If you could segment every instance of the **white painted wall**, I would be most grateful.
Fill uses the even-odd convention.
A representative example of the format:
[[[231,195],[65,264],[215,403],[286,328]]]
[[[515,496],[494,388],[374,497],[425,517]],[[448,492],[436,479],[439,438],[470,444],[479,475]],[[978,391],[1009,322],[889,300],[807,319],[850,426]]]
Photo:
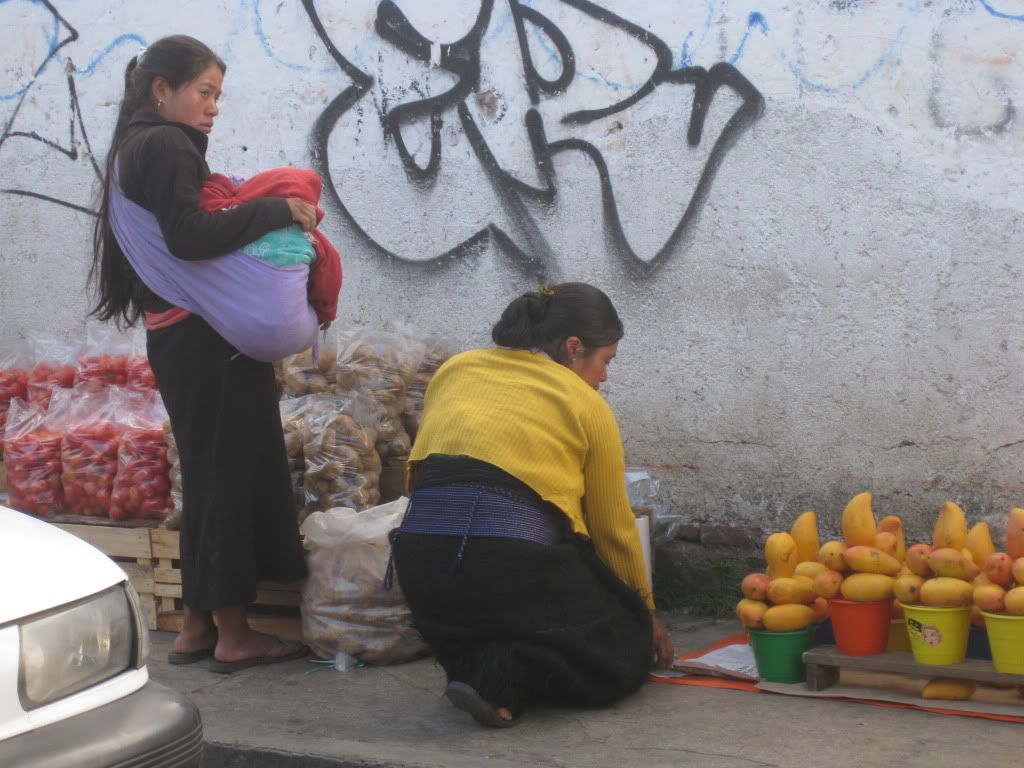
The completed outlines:
[[[1020,0],[604,0],[598,7],[579,0],[524,1],[563,33],[573,52],[576,73],[564,89],[531,101],[510,0],[497,0],[464,61],[479,55],[480,78],[440,112],[438,172],[423,182],[410,179],[382,125],[394,107],[443,94],[458,85],[437,45],[419,62],[375,32],[376,0],[269,3],[261,0],[183,0],[172,6],[111,0],[7,0],[0,3],[0,177],[0,205],[0,344],[33,332],[81,333],[88,302],[83,283],[89,257],[90,218],[96,161],[102,164],[120,95],[124,65],[140,44],[179,30],[206,40],[228,61],[227,93],[209,155],[212,167],[241,175],[284,164],[329,168],[341,207],[332,199],[325,229],[344,253],[346,273],[340,324],[376,324],[395,319],[448,333],[463,345],[482,343],[504,302],[542,280],[583,279],[605,287],[617,304],[628,328],[607,392],[619,416],[630,462],[656,466],[676,505],[689,517],[774,526],[811,507],[832,522],[855,491],[873,489],[881,511],[905,514],[920,532],[946,497],[961,500],[971,516],[1002,521],[1010,504],[1023,504],[1022,451],[1024,135],[1017,112],[1024,103],[1024,2]],[[472,32],[482,5],[476,0],[402,0],[397,4],[424,38],[449,44]],[[699,144],[686,144],[695,88],[668,71],[727,62],[751,87],[745,102],[727,83],[714,93]],[[543,182],[524,121],[532,105],[554,147],[554,194],[545,202],[520,191]],[[554,81],[563,69],[554,38],[525,23],[527,45],[539,75]],[[425,166],[431,150],[428,118],[401,128],[411,155]],[[622,232],[618,239],[603,206],[596,158],[605,163]],[[638,102],[583,124],[562,122],[571,112],[606,109],[633,95]],[[322,113],[343,93],[351,97],[331,126],[317,130]],[[712,150],[730,120],[735,121],[732,145]],[[692,200],[694,214],[671,240]],[[516,246],[499,247],[500,231]],[[668,56],[659,75],[657,50]]]

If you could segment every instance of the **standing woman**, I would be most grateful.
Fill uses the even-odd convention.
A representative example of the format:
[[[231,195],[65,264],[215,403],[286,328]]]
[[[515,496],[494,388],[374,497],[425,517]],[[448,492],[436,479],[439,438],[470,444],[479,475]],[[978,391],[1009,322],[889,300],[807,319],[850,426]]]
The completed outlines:
[[[255,599],[257,580],[289,582],[306,576],[286,458],[272,366],[241,355],[202,318],[170,304],[140,280],[128,262],[112,229],[112,195],[120,195],[154,215],[165,245],[163,258],[207,260],[233,252],[271,231],[295,223],[308,232],[316,225],[316,209],[299,199],[265,198],[209,214],[199,209],[199,190],[210,172],[204,156],[216,116],[226,65],[204,43],[184,35],[161,38],[129,62],[125,74],[125,91],[107,160],[90,277],[99,297],[93,315],[133,326],[142,317],[147,331],[147,351],[175,436],[181,460],[184,514],[181,529],[181,563],[184,624],[168,657],[171,664],[191,663],[212,656],[211,669],[219,673],[301,657],[307,648],[258,632],[249,627],[246,606]]]
[[[505,310],[491,334],[499,348],[473,350],[453,357],[437,371],[426,392],[424,416],[410,459],[411,502],[401,527],[392,533],[394,565],[417,626],[448,675],[447,697],[485,726],[511,726],[526,705],[536,703],[591,707],[608,706],[639,688],[653,661],[667,667],[673,659],[672,642],[655,612],[635,520],[626,494],[623,450],[615,417],[598,391],[624,332],[611,300],[598,289],[584,283],[567,283],[516,298]]]

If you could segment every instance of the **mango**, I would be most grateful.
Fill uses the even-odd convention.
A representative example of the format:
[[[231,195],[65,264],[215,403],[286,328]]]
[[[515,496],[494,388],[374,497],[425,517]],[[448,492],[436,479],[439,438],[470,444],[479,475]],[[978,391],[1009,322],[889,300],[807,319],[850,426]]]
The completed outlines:
[[[813,623],[820,623],[830,618],[830,607],[827,599],[818,596],[811,605],[814,616]]]
[[[906,548],[904,532],[901,517],[894,515],[885,516],[879,523],[878,528],[878,533],[891,533],[896,539],[897,543],[896,552],[891,554],[902,562],[905,558]],[[875,546],[878,546],[877,541]]]
[[[1024,509],[1018,508],[1014,508],[1010,510],[1005,541],[1006,543],[1006,553],[1014,560],[1024,556]]]
[[[980,608],[976,605],[972,605],[970,615],[970,625],[985,629],[985,620]]]
[[[1024,557],[1020,557],[1013,561],[1011,569],[1011,574],[1014,581],[1019,585],[1024,585]]]
[[[901,570],[901,564],[895,558],[873,547],[861,545],[846,548],[843,554],[843,558],[850,569],[858,573],[879,573],[894,576]]]
[[[895,598],[901,603],[911,605],[915,605],[920,603],[920,590],[921,586],[924,582],[923,578],[914,574],[898,576],[894,581],[893,590]]]
[[[971,527],[968,532],[965,547],[971,553],[973,562],[980,566],[996,551],[993,543],[989,526],[987,522],[980,522]]]
[[[749,629],[764,629],[763,616],[769,607],[765,602],[744,598],[737,603],[736,610],[736,614],[743,626]]]
[[[1012,615],[1024,615],[1024,586],[1018,586],[1006,592],[1005,599],[1005,608],[1006,612]]]
[[[762,601],[766,599],[767,595],[767,588],[770,580],[767,574],[761,573],[751,573],[746,576],[741,583],[741,592],[745,598],[756,601]]]
[[[977,587],[986,584],[990,584],[992,583],[987,576],[984,571],[982,571],[971,580],[972,586]]]
[[[792,536],[787,533],[774,533],[767,538],[764,549],[767,563],[767,573],[771,579],[792,577],[798,562],[797,557],[797,545]]]
[[[965,581],[970,581],[980,573],[980,568],[968,559],[961,551],[949,548],[934,549],[928,558],[929,567],[936,576],[956,578]]]
[[[971,605],[973,598],[973,588],[969,583],[960,579],[949,577],[937,577],[926,580],[922,585],[920,591],[922,604],[931,607],[962,607]]]
[[[936,678],[927,683],[921,694],[922,698],[936,700],[965,700],[972,697],[976,689],[976,683],[971,680]]]
[[[815,561],[820,547],[820,543],[816,513],[812,511],[808,511],[801,514],[793,524],[790,533],[797,545],[797,557],[799,562]]]
[[[938,515],[933,532],[933,545],[934,549],[949,548],[959,550],[965,547],[967,535],[967,524],[966,517],[962,509],[954,502],[948,501],[943,506]]]
[[[763,620],[765,628],[772,631],[792,631],[802,629],[810,625],[814,619],[814,611],[810,606],[801,604],[788,604],[769,607],[763,616]]]
[[[894,580],[892,576],[873,573],[856,573],[844,579],[840,587],[840,592],[844,598],[852,601],[869,602],[891,599],[893,595]]]
[[[916,544],[907,549],[906,556],[906,564],[913,573],[924,578],[929,578],[932,574],[928,561],[928,557],[932,553],[933,549],[929,544]]]
[[[997,552],[985,560],[982,566],[984,573],[992,584],[997,584],[1005,588],[1009,588],[1014,580],[1013,569],[1014,561],[1006,552]]]
[[[873,547],[898,560],[897,555],[897,540],[895,535],[889,532],[880,531],[876,534]]]
[[[829,570],[824,564],[817,562],[817,560],[800,562],[797,566],[794,573],[794,577],[798,577],[802,576],[807,577],[813,580],[819,573]]]
[[[990,612],[1001,612],[1005,610],[1005,601],[1006,591],[1001,586],[994,584],[988,584],[975,587],[973,593],[973,600],[975,605],[982,610]]]
[[[820,549],[818,555],[818,561],[830,569],[841,573],[847,571],[848,567],[842,555],[846,548],[846,543],[839,541],[828,541]]]
[[[768,600],[775,605],[794,604],[811,604],[817,596],[813,589],[813,582],[805,578],[790,578],[781,578],[770,581],[767,590]]]
[[[867,492],[855,495],[847,505],[842,514],[841,525],[844,542],[848,546],[865,545],[869,546],[873,545],[877,529],[872,509],[872,494]]]
[[[826,570],[816,576],[814,580],[814,590],[818,596],[826,599],[835,597],[839,592],[844,576],[840,573],[827,568]]]

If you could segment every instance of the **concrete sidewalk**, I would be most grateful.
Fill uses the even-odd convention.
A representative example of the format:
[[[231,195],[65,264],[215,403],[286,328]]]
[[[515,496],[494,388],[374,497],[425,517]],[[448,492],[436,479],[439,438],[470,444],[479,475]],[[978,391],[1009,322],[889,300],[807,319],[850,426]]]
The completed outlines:
[[[603,711],[529,710],[519,728],[497,731],[481,728],[442,699],[443,673],[431,659],[390,668],[367,668],[344,672],[304,661],[247,670],[224,678],[207,671],[202,663],[188,667],[170,667],[165,660],[173,635],[152,633],[151,677],[192,697],[203,713],[207,745],[206,767],[321,768],[340,766],[450,766],[454,768],[549,766],[584,766],[588,768],[669,767],[731,768],[735,766],[924,767],[967,765],[999,758],[1016,765],[1024,753],[1024,726],[864,705],[652,683],[615,708]],[[665,616],[679,652],[699,649],[739,629],[735,623]]]

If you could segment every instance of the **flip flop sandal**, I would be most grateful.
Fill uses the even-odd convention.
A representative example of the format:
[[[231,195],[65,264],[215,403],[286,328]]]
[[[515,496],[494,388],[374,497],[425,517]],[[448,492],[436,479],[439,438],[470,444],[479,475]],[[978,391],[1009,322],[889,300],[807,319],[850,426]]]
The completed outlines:
[[[167,658],[169,664],[174,665],[186,665],[193,664],[213,656],[214,652],[214,648],[209,648],[190,651],[169,651]]]
[[[460,682],[449,682],[445,690],[445,695],[453,706],[471,715],[480,725],[493,728],[508,728],[516,725],[521,721],[518,717],[511,720],[506,720],[498,715],[497,711],[470,685]]]
[[[309,652],[309,647],[301,643],[291,651],[286,653],[270,655],[270,651],[276,647],[281,648],[291,647],[292,644],[279,638],[274,638],[265,648],[262,654],[256,656],[234,661],[222,661],[212,658],[208,668],[213,672],[223,674],[228,674],[255,666],[281,663],[305,657]]]

